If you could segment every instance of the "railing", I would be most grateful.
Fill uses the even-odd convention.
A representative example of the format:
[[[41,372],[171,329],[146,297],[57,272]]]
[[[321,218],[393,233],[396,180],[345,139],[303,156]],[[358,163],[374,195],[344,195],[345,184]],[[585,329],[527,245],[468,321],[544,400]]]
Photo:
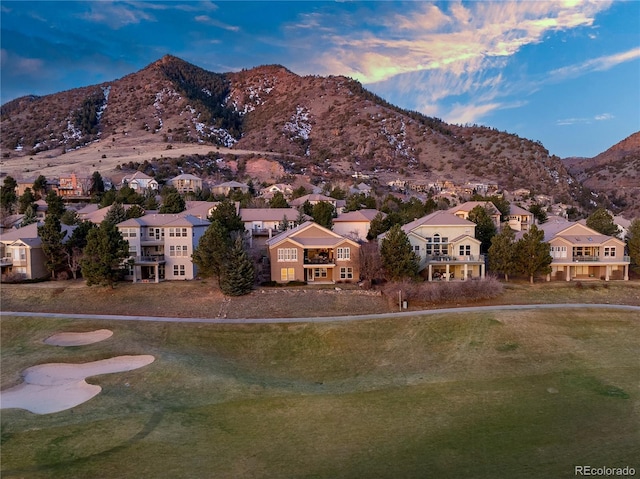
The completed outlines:
[[[136,256],[135,259],[135,263],[158,263],[165,262],[165,255],[161,254],[157,255],[152,255]]]
[[[9,266],[13,265],[13,259],[9,257],[3,257],[1,258],[0,259],[0,266]]]
[[[432,256],[427,256],[426,261],[429,262],[452,262],[456,261],[463,262],[484,262],[484,255],[459,255],[461,256],[453,255],[430,255]]]
[[[333,264],[335,260],[328,258],[319,257],[315,257],[310,259],[308,258],[304,258],[304,264],[316,264],[320,265]]]
[[[582,256],[573,256],[573,261],[576,262],[597,262],[601,260],[598,256],[584,255]]]

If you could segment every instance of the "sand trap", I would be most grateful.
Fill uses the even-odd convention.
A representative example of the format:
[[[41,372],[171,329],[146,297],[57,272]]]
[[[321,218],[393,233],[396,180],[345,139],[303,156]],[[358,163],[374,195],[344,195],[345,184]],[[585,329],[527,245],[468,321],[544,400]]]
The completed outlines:
[[[88,332],[66,332],[55,334],[45,339],[43,342],[49,345],[60,346],[78,346],[87,345],[102,341],[107,339],[113,335],[112,331],[105,329]]]
[[[24,383],[0,393],[0,409],[17,408],[24,409],[37,414],[49,414],[72,408],[96,396],[101,390],[100,386],[89,384],[84,380],[88,377],[104,374],[128,371],[145,366],[153,362],[155,358],[150,355],[140,355],[136,356],[122,356],[81,364],[57,363],[51,363],[34,366],[26,369],[23,373]]]

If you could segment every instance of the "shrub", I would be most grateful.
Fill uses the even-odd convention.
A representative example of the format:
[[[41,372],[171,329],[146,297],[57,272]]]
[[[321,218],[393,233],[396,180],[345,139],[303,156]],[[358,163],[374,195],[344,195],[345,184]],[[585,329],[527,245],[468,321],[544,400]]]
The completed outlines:
[[[390,305],[398,305],[398,291],[402,292],[402,300],[427,304],[431,304],[466,301],[471,302],[486,299],[495,298],[504,292],[504,285],[493,276],[489,276],[485,278],[463,281],[441,282],[425,282],[421,283],[408,281],[400,282],[392,282],[385,284],[381,291],[383,295],[387,297]]]

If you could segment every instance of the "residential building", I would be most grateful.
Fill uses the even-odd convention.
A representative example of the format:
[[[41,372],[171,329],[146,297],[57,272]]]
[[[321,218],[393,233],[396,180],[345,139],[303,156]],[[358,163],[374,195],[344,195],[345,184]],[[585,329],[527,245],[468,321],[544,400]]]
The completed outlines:
[[[148,190],[154,191],[158,191],[159,185],[157,181],[153,178],[141,172],[137,171],[130,175],[124,176],[121,181],[121,186],[127,186],[135,191],[140,194]]]
[[[289,202],[290,206],[297,208],[301,206],[308,201],[312,206],[320,202],[328,202],[335,208],[336,214],[340,214],[344,208],[346,204],[346,200],[340,200],[320,194],[315,193],[313,194],[309,194],[295,199]]]
[[[476,224],[447,211],[439,210],[402,226],[402,230],[406,233],[414,251],[418,255],[420,262],[420,270],[428,281],[439,279],[449,280],[453,279],[484,278],[485,274],[485,258],[480,253],[480,241],[474,237]]]
[[[216,185],[212,186],[211,190],[214,195],[219,196],[227,196],[230,192],[235,191],[239,191],[242,193],[247,193],[249,190],[249,185],[235,181],[229,181]]]
[[[124,238],[129,242],[132,264],[126,277],[134,282],[157,282],[165,280],[191,280],[197,276],[197,266],[191,261],[191,256],[209,225],[209,221],[189,215],[175,214],[151,214],[138,218],[130,219],[116,225]]]
[[[357,242],[342,236],[311,221],[307,222],[277,235],[267,241],[271,267],[271,280],[281,283],[286,283],[290,281],[305,281],[309,283],[324,283],[351,282],[359,280],[359,256],[360,246]]]
[[[508,224],[511,229],[515,231],[528,231],[533,223],[534,225],[534,215],[529,211],[511,203],[508,218]]]
[[[33,223],[22,228],[11,230],[0,234],[0,263],[2,278],[5,279],[8,274],[15,275],[19,275],[21,279],[36,279],[50,276],[50,272],[46,267],[46,259],[42,247],[42,243],[38,233],[38,223]],[[63,242],[69,238],[75,226],[61,225],[64,236]]]
[[[251,247],[255,247],[266,246],[266,240],[280,233],[285,229],[293,229],[296,225],[296,221],[300,214],[298,210],[294,208],[241,208],[239,213],[245,225]],[[309,218],[304,214],[305,221]]]
[[[369,231],[371,222],[380,212],[375,209],[362,209],[360,210],[344,213],[342,213],[333,219],[333,231],[341,235],[357,241],[366,241]],[[382,213],[383,217],[386,217],[386,214]]]
[[[612,280],[628,280],[630,260],[629,256],[625,256],[625,243],[617,238],[601,234],[585,225],[575,222],[554,221],[545,223],[537,227],[545,232],[544,240],[550,244],[550,253],[553,259],[551,266],[551,273],[547,276],[547,280],[566,280],[564,281],[598,279],[607,281]]]
[[[470,213],[474,208],[479,206],[485,208],[488,212],[496,228],[500,228],[501,219],[501,215],[493,203],[488,201],[468,201],[460,205],[451,208],[447,211],[463,219],[468,219]]]
[[[90,191],[92,183],[92,178],[87,176],[81,176],[71,173],[70,175],[60,176],[58,185],[56,191],[57,195],[65,199],[72,200],[87,200],[90,196]]]
[[[181,174],[167,181],[167,184],[174,187],[178,192],[182,194],[189,193],[195,193],[202,190],[203,183],[202,179],[194,175],[190,174]]]
[[[260,194],[263,198],[268,199],[272,198],[274,194],[278,193],[282,193],[286,198],[290,197],[293,192],[294,187],[288,184],[278,183],[279,184],[274,184],[266,187],[260,190]]]

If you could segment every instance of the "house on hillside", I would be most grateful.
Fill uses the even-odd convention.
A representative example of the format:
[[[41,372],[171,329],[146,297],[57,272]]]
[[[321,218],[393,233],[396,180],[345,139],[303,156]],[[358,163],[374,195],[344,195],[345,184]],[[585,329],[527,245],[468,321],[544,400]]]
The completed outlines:
[[[124,238],[129,242],[131,265],[126,277],[134,282],[158,282],[166,280],[187,280],[194,279],[197,275],[197,267],[191,260],[191,256],[198,245],[200,239],[211,222],[189,215],[175,214],[151,214],[138,218],[130,219],[116,225]]]
[[[280,233],[285,229],[291,229],[295,227],[298,218],[300,214],[298,210],[294,208],[241,208],[239,212],[249,236],[250,246],[255,247],[266,246],[266,240]],[[305,214],[304,216],[305,221],[309,219]]]
[[[527,231],[531,228],[529,227],[534,224],[534,215],[529,211],[514,204],[510,204],[510,209],[508,217],[508,224],[511,229],[515,231]]]
[[[402,230],[407,234],[409,241],[420,260],[420,270],[428,281],[439,279],[443,280],[477,278],[485,278],[485,258],[480,253],[480,241],[475,238],[475,223],[446,211],[439,210],[402,226]]]
[[[313,194],[309,194],[295,199],[289,202],[290,206],[297,208],[301,206],[308,201],[312,206],[320,202],[327,202],[331,204],[336,212],[336,214],[340,214],[346,205],[346,200],[340,200],[320,194],[315,193]]]
[[[630,260],[629,256],[625,256],[625,243],[617,238],[601,234],[583,224],[571,222],[553,221],[538,226],[545,234],[544,240],[550,244],[550,253],[553,259],[551,266],[552,270],[547,280],[562,280],[566,281],[579,280],[599,279],[607,281],[612,280],[628,280]]]
[[[371,222],[380,212],[374,209],[362,209],[360,210],[340,214],[340,215],[333,219],[333,231],[341,235],[357,241],[366,241],[370,228]],[[383,217],[386,217],[386,214],[382,213]]]
[[[9,274],[20,279],[36,279],[50,276],[50,272],[46,267],[46,259],[42,247],[42,242],[38,234],[38,223],[33,223],[22,228],[16,229],[0,234],[0,264],[2,279],[6,279]],[[61,225],[64,236],[63,241],[66,241],[71,235],[76,226]]]
[[[90,191],[92,184],[92,177],[77,175],[74,172],[69,175],[61,175],[58,182],[58,185],[55,191],[58,196],[68,200],[85,200],[90,198]]]
[[[311,221],[306,222],[271,238],[267,242],[271,267],[271,280],[281,283],[292,281],[305,281],[309,283],[324,283],[351,282],[359,280],[359,256],[360,246],[357,242],[342,236]]]
[[[249,192],[249,185],[235,181],[229,181],[212,186],[211,190],[214,195],[219,196],[227,196],[233,191],[239,191],[243,194]]]
[[[157,181],[153,178],[141,172],[137,171],[132,174],[124,176],[121,181],[121,186],[127,186],[132,189],[136,192],[140,194],[148,190],[154,191],[158,191],[159,185]]]
[[[468,219],[470,213],[474,208],[479,206],[487,210],[496,228],[499,229],[501,221],[501,215],[493,203],[488,201],[468,201],[460,205],[451,208],[447,211],[463,219]]]
[[[275,195],[273,194],[279,193],[283,194],[285,198],[289,198],[293,192],[294,187],[288,184],[279,183],[277,184],[273,184],[264,188],[260,189],[260,196],[266,199],[270,199]]]
[[[202,190],[203,184],[202,179],[194,175],[190,174],[181,174],[167,181],[167,184],[174,187],[178,192],[182,194],[191,193],[195,193]]]

